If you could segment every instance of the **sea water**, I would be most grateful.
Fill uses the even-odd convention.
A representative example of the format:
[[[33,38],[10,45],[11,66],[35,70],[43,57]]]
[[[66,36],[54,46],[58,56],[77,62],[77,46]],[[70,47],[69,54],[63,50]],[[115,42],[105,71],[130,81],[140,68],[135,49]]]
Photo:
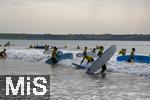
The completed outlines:
[[[149,55],[150,53],[150,41],[86,41],[64,40],[8,40],[0,40],[0,44],[4,45],[6,42],[10,41],[14,46],[6,47],[7,51],[8,57],[7,59],[0,59],[0,73],[5,75],[10,74],[10,75],[15,74],[50,74],[51,78],[51,90],[50,96],[51,94],[51,100],[133,100],[150,99],[149,92],[150,94],[150,64],[142,63],[138,63],[116,62],[116,58],[118,55],[118,51],[123,48],[127,48],[127,53],[129,53],[133,47],[136,48],[136,54]],[[85,70],[77,70],[71,63],[79,63],[83,59],[75,57],[76,53],[82,52],[85,46],[87,46],[90,52],[94,47],[102,45],[106,49],[113,44],[117,45],[117,50],[113,57],[108,61],[107,66],[107,72],[104,74],[93,75],[89,75],[85,74]],[[60,50],[64,52],[70,52],[74,54],[74,59],[61,61],[61,62],[54,66],[49,65],[44,62],[49,58],[50,54],[43,54],[44,50],[40,49],[28,49],[29,45],[43,45],[47,44],[51,46],[55,46],[60,47],[59,51]],[[79,45],[82,49],[75,49]],[[67,47],[66,49],[64,48],[65,44]],[[4,47],[0,47],[1,51]]]

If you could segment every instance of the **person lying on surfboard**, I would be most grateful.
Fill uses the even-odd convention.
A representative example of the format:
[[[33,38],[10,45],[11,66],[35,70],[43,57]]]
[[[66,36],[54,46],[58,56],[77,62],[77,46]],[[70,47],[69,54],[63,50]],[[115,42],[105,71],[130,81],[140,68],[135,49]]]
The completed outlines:
[[[132,48],[132,50],[130,54],[130,58],[129,58],[128,62],[134,62],[135,49],[136,48]]]
[[[7,57],[6,49],[4,49],[4,50],[0,52],[0,57]]]
[[[58,56],[57,49],[57,47],[54,47],[52,53],[51,57],[52,61],[54,64],[57,63],[56,57]]]
[[[87,60],[87,64],[93,62],[94,60],[91,56],[85,55],[82,60],[80,64],[80,65],[85,61],[83,60]]]
[[[98,56],[101,57],[104,51],[104,47],[102,46],[101,45],[98,53]],[[104,73],[105,72],[107,68],[105,64],[102,66],[101,74],[102,73]]]

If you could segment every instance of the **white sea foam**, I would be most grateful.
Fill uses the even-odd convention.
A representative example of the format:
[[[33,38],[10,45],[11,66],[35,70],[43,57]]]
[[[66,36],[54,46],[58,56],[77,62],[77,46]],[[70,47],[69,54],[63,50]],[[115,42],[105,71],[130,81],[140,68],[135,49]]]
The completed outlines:
[[[114,72],[125,73],[137,75],[141,76],[148,77],[150,78],[150,64],[142,63],[132,63],[122,62],[118,62],[116,61],[116,57],[118,56],[117,52],[110,60],[109,62],[108,60],[107,67],[108,71]],[[18,48],[20,49],[8,49],[7,51],[8,55],[8,59],[12,59],[21,60],[25,62],[38,62],[43,63],[49,58],[50,54],[43,54],[43,51],[45,50],[35,49],[22,49]],[[71,67],[73,68],[76,66],[71,65],[74,61],[74,63],[78,63],[79,64],[82,59],[83,58],[78,58],[75,56],[76,54],[77,53],[82,51],[77,51],[73,50],[75,51],[65,50],[60,50],[64,52],[62,53],[72,53],[74,56],[74,59],[72,60],[65,60],[60,62],[60,64],[61,64],[67,67]]]

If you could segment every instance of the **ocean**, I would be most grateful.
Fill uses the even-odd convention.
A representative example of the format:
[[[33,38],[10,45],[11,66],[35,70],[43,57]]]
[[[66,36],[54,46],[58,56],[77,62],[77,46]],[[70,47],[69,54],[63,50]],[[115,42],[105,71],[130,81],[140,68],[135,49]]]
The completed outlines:
[[[15,46],[6,47],[7,51],[8,57],[7,59],[0,59],[0,75],[14,75],[18,74],[18,75],[22,74],[31,75],[37,75],[37,74],[41,75],[50,74],[50,99],[53,100],[149,100],[150,98],[149,93],[150,95],[150,64],[144,63],[138,63],[116,62],[116,58],[118,55],[118,51],[123,48],[127,48],[127,54],[129,54],[132,48],[136,48],[136,54],[147,55],[147,57],[150,53],[150,41],[88,41],[66,40],[0,40],[0,44],[3,45],[9,41]],[[76,58],[76,53],[82,52],[85,46],[87,46],[90,52],[94,47],[103,45],[105,49],[114,44],[117,46],[117,50],[113,57],[108,61],[107,66],[107,70],[105,74],[91,75],[86,74],[84,70],[79,70],[74,68],[76,67],[71,64],[74,62],[79,64],[82,58]],[[66,52],[73,53],[74,57],[72,60],[64,60],[54,66],[49,65],[44,62],[49,58],[50,54],[43,54],[44,50],[40,49],[29,49],[29,45],[44,45],[47,44],[51,46],[55,46],[59,47],[61,51]],[[79,45],[81,47],[79,50],[75,48]],[[0,51],[4,49],[4,47],[0,47]],[[66,44],[67,48],[63,48]]]

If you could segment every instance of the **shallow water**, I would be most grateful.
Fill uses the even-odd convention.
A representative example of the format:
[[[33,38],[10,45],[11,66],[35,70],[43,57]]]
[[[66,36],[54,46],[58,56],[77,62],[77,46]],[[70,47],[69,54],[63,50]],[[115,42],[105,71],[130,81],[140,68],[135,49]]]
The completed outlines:
[[[150,64],[138,63],[131,63],[131,64],[124,62],[117,62],[116,59],[117,53],[108,61],[107,66],[107,70],[106,74],[91,75],[85,74],[85,70],[78,70],[74,68],[76,67],[70,64],[73,62],[79,63],[82,58],[75,58],[75,54],[82,51],[82,50],[87,44],[90,50],[97,45],[104,45],[106,49],[112,44],[117,44],[117,51],[122,48],[127,48],[128,53],[133,46],[137,49],[136,53],[139,54],[148,55],[150,48],[150,42],[139,42],[141,41],[136,42],[128,41],[130,42],[124,41],[24,41],[18,40],[12,42],[17,45],[13,47],[7,47],[8,59],[0,59],[0,73],[5,75],[10,74],[10,75],[15,74],[50,74],[51,78],[50,86],[51,96],[51,100],[142,100],[149,100],[150,98],[149,93],[150,95]],[[43,44],[47,43],[63,47],[65,44],[69,47],[66,49],[60,49],[64,52],[70,52],[74,54],[74,60],[68,60],[62,61],[55,66],[49,65],[44,63],[48,58],[49,54],[43,54],[43,50],[31,49],[27,49],[28,45],[33,43],[39,43]],[[80,51],[75,49],[79,43],[82,47]],[[1,44],[9,40],[0,40]]]
[[[50,96],[51,100],[146,100],[150,99],[150,95],[149,97],[150,91],[150,79],[143,77],[128,74],[111,72],[107,72],[104,74],[91,75],[85,74],[85,70],[78,70],[68,66],[61,64],[59,64],[55,66],[45,65],[38,63],[20,63],[20,61],[16,61],[10,60],[12,61],[0,61],[0,65],[1,69],[0,73],[4,75],[14,75],[19,74],[32,75],[36,74],[41,75],[49,74],[50,76]]]

